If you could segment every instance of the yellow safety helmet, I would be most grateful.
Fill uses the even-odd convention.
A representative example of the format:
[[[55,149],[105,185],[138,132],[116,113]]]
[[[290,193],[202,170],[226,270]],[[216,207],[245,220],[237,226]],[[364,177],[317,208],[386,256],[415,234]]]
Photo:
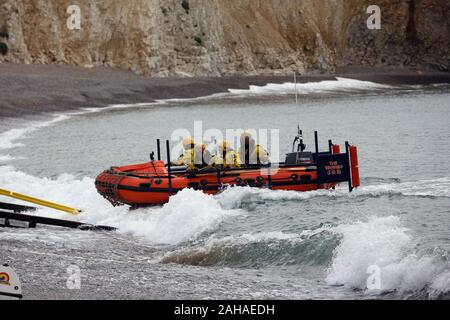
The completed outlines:
[[[191,149],[194,145],[195,144],[193,139],[192,137],[188,137],[183,140],[183,145],[184,149]]]
[[[241,139],[244,138],[248,137],[252,138],[252,134],[248,131],[247,130],[245,131],[241,134]]]
[[[246,131],[245,131],[241,134],[240,139],[241,145],[244,145],[247,139],[248,139],[249,142],[253,140],[254,140],[252,134],[250,132]]]

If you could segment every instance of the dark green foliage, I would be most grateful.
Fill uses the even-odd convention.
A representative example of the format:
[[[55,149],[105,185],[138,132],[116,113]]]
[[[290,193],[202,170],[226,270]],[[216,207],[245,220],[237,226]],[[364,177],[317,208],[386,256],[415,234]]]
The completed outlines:
[[[201,37],[195,36],[197,37],[194,37],[195,42],[196,40],[197,45],[201,46],[203,45],[203,41]]]
[[[182,0],[181,4],[184,9],[185,10],[188,15],[189,13],[190,7],[189,2],[188,0]]]
[[[7,44],[6,44],[2,42],[0,42],[0,54],[5,55],[8,53],[8,48]]]

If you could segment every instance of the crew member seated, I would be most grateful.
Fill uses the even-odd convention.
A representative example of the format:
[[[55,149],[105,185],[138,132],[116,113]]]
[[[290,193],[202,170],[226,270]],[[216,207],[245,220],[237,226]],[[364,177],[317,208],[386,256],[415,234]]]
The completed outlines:
[[[267,151],[260,145],[256,144],[255,140],[252,135],[248,132],[244,132],[239,139],[241,144],[238,152],[240,157],[242,161],[245,165],[258,165],[267,164],[269,161],[269,155]]]
[[[171,165],[178,166],[189,166],[193,164],[194,162],[194,149],[195,145],[194,141],[192,137],[188,137],[183,140],[183,144],[184,152],[176,160],[172,161],[171,160]]]
[[[209,165],[215,167],[223,165],[224,168],[238,168],[241,166],[241,162],[239,154],[232,149],[230,143],[226,140],[222,140],[224,141],[219,142],[218,147],[219,154],[212,157]]]
[[[211,156],[210,152],[206,148],[206,144],[196,144],[194,148],[194,163],[187,168],[192,170],[199,169],[203,169],[209,166],[209,164],[211,160]]]

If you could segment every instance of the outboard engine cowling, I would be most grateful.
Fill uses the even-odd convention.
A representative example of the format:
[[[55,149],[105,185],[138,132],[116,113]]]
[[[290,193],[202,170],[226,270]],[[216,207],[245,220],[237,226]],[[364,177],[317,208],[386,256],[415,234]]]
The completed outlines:
[[[313,162],[313,156],[312,152],[294,152],[292,153],[288,153],[286,156],[285,164],[288,165],[295,165],[308,164],[312,164]]]

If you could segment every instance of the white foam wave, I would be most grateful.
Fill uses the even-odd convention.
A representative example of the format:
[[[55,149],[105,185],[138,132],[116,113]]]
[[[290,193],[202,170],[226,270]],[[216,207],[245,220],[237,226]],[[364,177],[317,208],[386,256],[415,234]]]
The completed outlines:
[[[221,207],[219,203],[213,196],[189,189],[185,189],[174,196],[170,198],[169,202],[161,208],[155,209],[140,210],[140,213],[133,213],[127,219],[126,223],[121,222],[121,230],[130,232],[135,235],[144,237],[154,243],[175,245],[184,242],[195,239],[202,234],[216,229],[225,218],[239,214],[238,210],[226,210]]]
[[[424,197],[450,197],[450,178],[445,177],[436,179],[382,184],[363,186],[349,193],[347,188],[343,185],[336,188],[336,190],[318,190],[306,192],[301,192],[282,190],[274,190],[245,187],[236,187],[230,188],[221,193],[217,197],[223,207],[230,208],[238,208],[247,203],[261,201],[302,201],[318,197],[329,197],[333,198],[340,197],[346,197],[350,198],[370,196],[375,197],[379,196],[392,195]]]
[[[113,105],[100,109],[86,109],[84,110],[95,112],[111,109],[120,109],[138,107],[148,107],[174,103],[182,103],[200,101],[221,98],[233,98],[252,95],[265,95],[294,94],[296,93],[304,95],[316,93],[344,92],[377,90],[384,89],[391,89],[391,86],[377,83],[352,79],[346,78],[336,77],[336,80],[331,80],[303,83],[292,83],[274,84],[270,83],[263,86],[250,85],[248,89],[235,89],[231,88],[226,92],[219,93],[193,98],[183,98],[159,99],[154,102],[129,104],[121,104]]]
[[[365,90],[387,89],[392,88],[391,86],[365,81],[337,77],[336,80],[329,80],[317,82],[299,83],[268,84],[264,86],[252,86],[248,89],[230,89],[229,92],[235,95],[260,95],[283,94],[295,94],[296,92],[303,95],[315,93],[338,92]]]
[[[233,187],[227,189],[218,195],[217,197],[222,206],[226,208],[238,208],[248,202],[254,202],[264,200],[272,201],[291,200],[305,200],[321,196],[334,196],[336,193],[326,190],[320,190],[308,192],[302,192],[279,190],[262,189],[258,188],[244,187]]]
[[[0,155],[0,163],[3,163],[8,162],[14,159],[13,157],[8,154],[4,155]]]
[[[405,196],[440,197],[450,197],[450,178],[445,177],[443,178],[428,180],[411,181],[398,183],[394,183],[374,185],[365,186],[358,190],[355,190],[355,195],[363,194],[373,195],[375,196],[380,195],[397,194]]]
[[[0,150],[9,149],[22,146],[22,144],[16,141],[21,139],[25,137],[26,135],[31,133],[42,128],[47,127],[55,123],[68,119],[72,114],[66,114],[62,115],[55,115],[52,119],[48,121],[34,122],[29,123],[25,128],[19,128],[13,129],[0,133]]]
[[[381,287],[375,291],[376,293],[393,291],[406,292],[412,292],[426,289],[432,296],[450,291],[450,264],[444,257],[437,255],[427,255],[419,256],[414,253],[412,238],[407,229],[403,227],[399,217],[391,216],[387,217],[372,217],[367,222],[339,225],[331,230],[342,236],[341,242],[335,250],[333,259],[326,281],[331,285],[344,285],[352,288],[367,289],[368,271],[369,266],[377,266],[380,271]],[[366,291],[370,293],[371,289]]]
[[[121,104],[109,105],[102,108],[81,108],[77,111],[68,113],[58,114],[51,115],[49,120],[39,121],[31,121],[25,124],[25,126],[21,128],[16,128],[0,133],[0,150],[4,150],[23,146],[23,144],[16,141],[23,139],[29,134],[41,129],[62,121],[66,120],[74,116],[84,115],[84,114],[101,112],[113,109],[117,109],[128,108],[157,105],[165,103],[164,100],[162,100],[152,103]]]
[[[43,208],[37,211],[36,215],[82,221],[86,223],[108,225],[119,228],[119,232],[128,233],[155,244],[166,244],[173,245],[194,239],[202,233],[216,229],[222,221],[228,217],[241,213],[241,211],[224,209],[216,198],[198,191],[187,189],[172,197],[166,206],[137,210],[130,213],[127,207],[118,207],[114,208],[96,192],[93,178],[76,179],[73,175],[64,174],[55,179],[39,178],[20,172],[9,166],[0,166],[0,186],[6,189],[63,204],[76,207],[84,211],[80,216],[74,216],[49,209]]]

